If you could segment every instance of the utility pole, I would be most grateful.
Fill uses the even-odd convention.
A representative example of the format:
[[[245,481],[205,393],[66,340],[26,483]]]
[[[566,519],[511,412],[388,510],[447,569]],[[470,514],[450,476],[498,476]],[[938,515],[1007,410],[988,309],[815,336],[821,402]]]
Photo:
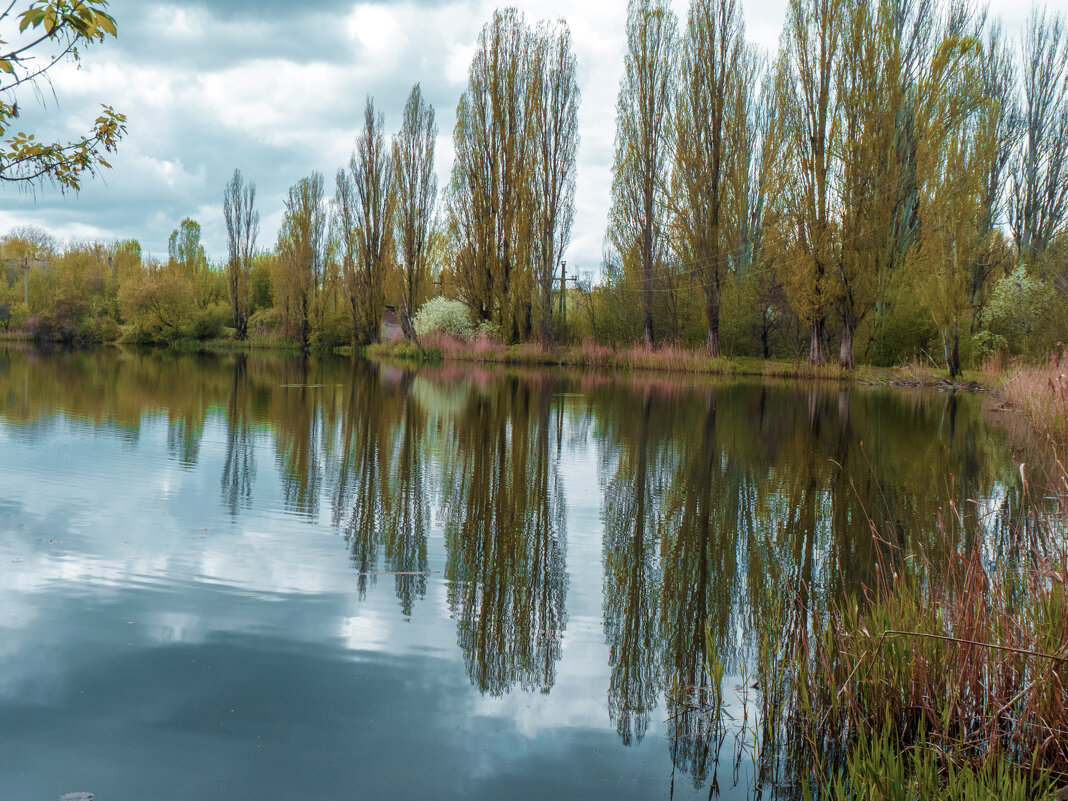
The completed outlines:
[[[561,261],[560,288],[560,302],[561,324],[563,329],[566,330],[566,279],[565,275],[566,265],[566,261]]]

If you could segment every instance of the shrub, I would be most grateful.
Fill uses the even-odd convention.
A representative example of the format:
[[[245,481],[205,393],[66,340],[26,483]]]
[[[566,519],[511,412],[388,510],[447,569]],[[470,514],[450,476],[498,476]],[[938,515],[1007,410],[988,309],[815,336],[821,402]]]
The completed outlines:
[[[89,327],[88,333],[89,337],[95,342],[115,342],[122,338],[122,332],[121,328],[113,318],[106,316],[101,316],[94,319]]]
[[[271,307],[254,312],[249,320],[248,331],[250,337],[265,338],[275,337],[281,334],[283,323],[281,310]]]
[[[338,313],[326,313],[319,323],[315,325],[310,335],[310,341],[313,346],[324,349],[331,349],[352,343],[352,330],[351,319],[346,313]]]
[[[194,315],[190,333],[194,339],[201,340],[214,339],[222,336],[225,327],[231,318],[230,310],[226,304],[217,303],[198,310]]]
[[[423,304],[413,317],[413,325],[417,336],[421,337],[442,334],[467,341],[473,337],[474,331],[468,309],[462,302],[441,297],[435,297]]]

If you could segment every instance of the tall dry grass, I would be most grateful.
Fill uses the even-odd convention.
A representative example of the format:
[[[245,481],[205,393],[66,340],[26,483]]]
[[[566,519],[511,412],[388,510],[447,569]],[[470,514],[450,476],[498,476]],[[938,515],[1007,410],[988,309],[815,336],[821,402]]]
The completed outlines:
[[[1005,402],[1023,413],[1029,426],[1062,446],[1068,445],[1068,348],[1057,354],[1051,354],[1044,365],[1032,365],[1014,364],[1009,367],[1007,376],[998,393]],[[984,370],[994,370],[1000,368],[1000,364],[990,363]]]
[[[996,560],[991,549],[964,536],[964,515],[952,504],[937,521],[944,541],[930,556],[923,552],[905,559],[885,546],[875,584],[861,595],[825,608],[803,586],[783,587],[771,580],[753,600],[752,625],[758,634],[751,671],[743,685],[757,689],[749,745],[742,749],[753,757],[758,786],[772,788],[772,797],[833,799],[839,801],[925,801],[930,798],[982,801],[1001,799],[1068,800],[1068,470],[1057,460],[1055,479],[1032,492],[1021,466],[1021,479],[1028,499],[1013,530],[1017,544]],[[705,703],[705,712],[723,728],[722,704]],[[710,655],[705,664],[711,681],[723,675]]]
[[[914,789],[938,779],[945,798],[1050,797],[1068,785],[1068,527],[1068,473],[1060,461],[1052,493],[1029,499],[1030,510],[1015,529],[1020,540],[1015,559],[992,564],[980,540],[963,553],[949,548],[936,565],[922,555],[907,567],[888,552],[880,581],[864,596],[835,607],[821,626],[796,626],[788,658],[794,667],[782,714],[783,736],[792,760],[809,765],[816,784],[834,798],[924,798]],[[962,515],[952,506],[938,520],[947,544],[962,542]],[[872,783],[880,771],[904,771],[906,793],[886,794]]]

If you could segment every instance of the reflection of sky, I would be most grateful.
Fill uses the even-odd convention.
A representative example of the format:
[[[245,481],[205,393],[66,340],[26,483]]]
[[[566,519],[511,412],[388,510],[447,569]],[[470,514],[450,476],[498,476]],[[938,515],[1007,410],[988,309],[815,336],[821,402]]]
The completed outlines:
[[[467,677],[446,601],[442,531],[437,520],[430,534],[428,593],[405,622],[399,610],[391,576],[380,576],[361,602],[344,540],[328,524],[328,512],[315,524],[286,512],[270,433],[258,433],[252,505],[232,519],[219,496],[227,439],[222,417],[208,417],[195,465],[184,465],[168,447],[168,423],[164,417],[144,417],[137,434],[57,418],[22,429],[0,422],[0,779],[5,799],[47,799],[76,790],[93,791],[101,801],[131,799],[452,798],[648,798],[667,794],[672,765],[658,711],[642,745],[623,748],[607,713],[608,659],[602,624],[600,503],[594,449],[566,448],[561,469],[568,509],[568,621],[555,685],[548,695],[515,689],[501,697],[482,696]]]

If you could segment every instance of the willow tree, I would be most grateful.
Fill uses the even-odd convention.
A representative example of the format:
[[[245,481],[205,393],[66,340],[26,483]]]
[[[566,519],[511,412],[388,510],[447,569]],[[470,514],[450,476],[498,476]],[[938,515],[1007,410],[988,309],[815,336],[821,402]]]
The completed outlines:
[[[458,106],[454,135],[455,157],[450,192],[450,222],[459,263],[455,266],[462,296],[480,320],[492,320],[510,342],[529,335],[531,327],[531,247],[532,209],[530,172],[534,155],[530,81],[532,34],[523,16],[514,9],[496,11],[491,21],[482,29],[469,71],[468,84]]]
[[[835,67],[843,40],[846,0],[790,0],[783,38],[784,51],[777,79],[777,101],[784,121],[780,131],[785,138],[781,148],[789,159],[781,166],[792,186],[785,193],[784,213],[791,233],[778,272],[790,303],[801,320],[810,327],[809,360],[816,364],[824,363],[825,326],[831,300],[827,277],[835,258],[836,235],[832,191],[834,152],[839,135],[839,97],[835,83]]]
[[[1024,93],[1023,146],[1014,178],[1011,227],[1022,260],[1032,261],[1044,254],[1055,235],[1063,231],[1068,220],[1068,30],[1061,14],[1047,15],[1045,10],[1035,9],[1029,18],[1023,45],[1023,87]]]
[[[326,209],[324,203],[323,178],[320,173],[314,172],[290,188],[284,201],[285,211],[278,238],[276,272],[273,277],[275,304],[282,312],[287,332],[298,337],[304,349],[309,346],[311,327],[311,313],[322,278],[326,240]]]
[[[747,125],[748,117],[732,112],[744,89],[739,86],[746,52],[742,19],[736,0],[693,0],[690,6],[681,59],[681,76],[675,120],[674,147],[673,226],[676,252],[682,262],[691,264],[704,294],[707,331],[706,348],[710,357],[719,357],[720,297],[730,264],[730,248],[725,234],[731,227],[726,219],[732,207],[729,201],[729,149],[744,135],[732,128]]]
[[[378,343],[384,308],[386,276],[392,262],[394,209],[393,176],[393,158],[385,142],[383,116],[375,112],[373,99],[368,95],[364,115],[364,125],[357,138],[357,147],[350,159],[348,171],[338,170],[335,201],[339,222],[342,257],[342,272],[351,311],[355,341],[360,344]]]
[[[998,113],[996,105],[983,95],[982,48],[979,33],[965,16],[951,17],[931,63],[930,72],[921,88],[922,102],[918,108],[918,133],[917,164],[920,234],[909,258],[918,293],[930,310],[941,335],[946,366],[952,378],[960,374],[959,338],[962,325],[970,319],[971,307],[967,283],[973,266],[989,249],[992,232],[984,232],[981,226],[985,176],[996,142],[987,116]]]
[[[254,183],[245,184],[240,170],[235,169],[233,176],[224,189],[223,208],[228,244],[227,281],[236,339],[242,340],[246,338],[252,299],[252,282],[251,278],[252,262],[259,230],[260,216],[255,207],[256,188]]]
[[[401,300],[401,325],[406,338],[415,339],[415,333],[411,318],[426,288],[429,272],[432,233],[437,197],[437,178],[434,169],[435,144],[438,131],[433,107],[425,102],[418,83],[413,86],[405,107],[402,125],[392,144],[392,171],[395,201],[394,238],[402,283]]]
[[[648,347],[654,341],[653,294],[658,271],[662,269],[667,253],[668,188],[672,145],[671,118],[675,99],[676,73],[677,21],[666,0],[629,0],[627,23],[627,50],[617,103],[617,122],[609,232],[610,240],[622,259],[625,270],[637,275],[640,287],[643,340]]]
[[[534,221],[532,236],[534,274],[538,292],[540,337],[544,343],[553,340],[551,305],[552,286],[564,252],[570,240],[574,209],[576,159],[579,140],[578,115],[579,93],[576,71],[576,62],[570,31],[565,22],[561,21],[552,27],[541,25],[536,34],[530,71],[533,124],[534,163],[531,172]]]

